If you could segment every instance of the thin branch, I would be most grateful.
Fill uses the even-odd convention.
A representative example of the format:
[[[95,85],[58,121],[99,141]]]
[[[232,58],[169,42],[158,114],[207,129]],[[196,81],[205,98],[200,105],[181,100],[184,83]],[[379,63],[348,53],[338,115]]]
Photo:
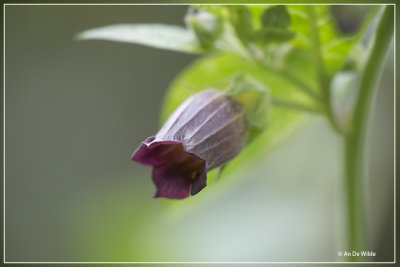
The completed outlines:
[[[321,99],[321,97],[317,92],[316,94],[315,90],[308,85],[302,81],[300,80],[292,74],[290,72],[281,70],[276,70],[276,73],[280,75],[280,76],[284,78],[288,81],[295,85],[301,90],[313,99],[318,101],[318,103]]]
[[[309,19],[310,25],[310,29],[311,43],[313,54],[312,52],[314,63],[316,70],[319,84],[321,92],[325,97],[329,98],[328,88],[327,86],[328,84],[326,72],[323,59],[318,25],[317,24],[317,17],[314,5],[307,6],[307,11]]]
[[[288,71],[278,69],[271,66],[262,61],[258,61],[256,62],[262,66],[262,67],[267,69],[269,71],[273,72],[278,75],[283,79],[287,81],[295,86],[300,90],[304,92],[307,95],[313,100],[315,100],[320,103],[321,97],[312,87],[300,80]]]
[[[314,64],[317,75],[319,86],[320,91],[323,96],[323,100],[325,103],[325,112],[329,121],[334,129],[340,134],[344,136],[345,131],[342,127],[337,121],[333,112],[331,108],[331,100],[328,76],[327,76],[322,53],[322,49],[320,39],[319,30],[317,22],[317,16],[315,6],[309,5],[307,8],[307,13],[309,18],[310,30],[311,41],[311,45],[313,52],[313,56]]]
[[[291,102],[274,98],[271,101],[273,106],[284,108],[311,113],[317,114],[322,113],[316,108],[310,107],[302,104],[300,103]]]

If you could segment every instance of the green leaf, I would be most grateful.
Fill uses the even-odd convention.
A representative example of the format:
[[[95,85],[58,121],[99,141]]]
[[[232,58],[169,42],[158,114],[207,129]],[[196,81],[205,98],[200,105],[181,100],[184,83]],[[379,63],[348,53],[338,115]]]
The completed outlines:
[[[184,52],[191,53],[198,53],[202,50],[199,46],[197,41],[192,31],[179,26],[158,24],[117,24],[88,30],[80,33],[75,38],[79,40],[87,40],[91,39],[106,40],[121,42],[140,44],[162,49]]]
[[[279,6],[272,7],[265,10],[261,17],[261,22],[264,28],[282,28],[284,29],[289,27],[291,23],[290,16],[286,9],[287,8],[283,5],[277,5]]]
[[[264,28],[260,30],[258,30],[255,34],[255,40],[263,44],[264,44],[272,42],[283,42],[288,41],[294,38],[296,34],[292,31],[286,29],[278,28]]]
[[[168,90],[163,104],[161,120],[163,123],[173,111],[188,97],[207,88],[212,88],[222,90],[228,89],[231,85],[232,76],[239,72],[246,74],[250,74],[253,78],[259,81],[265,86],[270,88],[271,96],[277,99],[287,101],[299,103],[306,105],[312,105],[314,104],[306,94],[298,89],[297,85],[289,81],[282,75],[277,75],[276,71],[262,66],[257,62],[246,60],[236,55],[229,53],[222,53],[224,54],[212,55],[201,58],[197,60],[180,74],[175,79]],[[296,57],[290,62],[299,66],[296,74],[307,77],[310,70],[310,66],[307,62],[307,58],[301,57]]]
[[[246,6],[242,5],[233,5],[231,6],[227,6],[229,11],[229,19],[239,39],[246,45],[253,33],[252,19],[252,15],[250,11]]]
[[[347,61],[354,49],[362,49],[359,46],[359,42],[362,36],[368,27],[373,18],[374,10],[370,10],[370,14],[368,14],[363,26],[359,30],[357,33],[350,36],[344,34],[338,30],[336,23],[331,11],[331,6],[325,5],[317,5],[315,6],[321,45],[322,55],[328,76],[331,77],[338,71],[345,67],[346,67]],[[296,36],[292,42],[294,46],[305,50],[309,53],[313,53],[310,44],[310,30],[309,19],[306,10],[307,6],[301,5],[287,5],[288,11],[291,17],[292,24],[291,29],[296,32]]]

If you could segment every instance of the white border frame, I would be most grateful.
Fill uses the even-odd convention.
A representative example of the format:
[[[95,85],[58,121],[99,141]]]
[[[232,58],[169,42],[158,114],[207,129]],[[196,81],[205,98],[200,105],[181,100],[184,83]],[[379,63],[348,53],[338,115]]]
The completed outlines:
[[[109,3],[4,3],[3,5],[3,263],[6,264],[392,264],[396,263],[396,178],[396,95],[396,13],[396,3],[307,3],[303,4],[299,3],[283,3],[286,5],[380,5],[394,5],[394,33],[393,37],[394,47],[394,116],[394,172],[394,258],[392,262],[349,262],[345,261],[329,262],[214,262],[210,261],[198,262],[117,262],[77,262],[73,261],[69,262],[59,262],[55,261],[49,262],[20,262],[6,261],[5,258],[5,179],[5,121],[5,84],[6,79],[5,70],[5,53],[6,49],[5,42],[5,14],[6,6],[54,6],[58,5],[63,6],[117,6],[140,5],[146,6],[161,5],[174,5],[178,6],[185,5],[190,5],[194,3],[117,3],[113,4]],[[277,3],[244,3],[233,3],[229,4],[225,3],[203,3],[210,5],[280,5]]]

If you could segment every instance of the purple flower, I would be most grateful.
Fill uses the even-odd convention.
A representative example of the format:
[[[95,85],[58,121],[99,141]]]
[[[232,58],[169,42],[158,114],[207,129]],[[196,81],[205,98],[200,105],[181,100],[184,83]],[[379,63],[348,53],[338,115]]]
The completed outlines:
[[[157,188],[154,197],[163,197],[177,199],[182,199],[200,192],[207,184],[207,171],[226,163],[239,154],[247,141],[248,131],[244,110],[238,102],[229,97],[223,92],[215,90],[206,90],[190,97],[174,112],[155,136],[146,139],[133,154],[132,160],[153,167],[152,174],[152,179]]]

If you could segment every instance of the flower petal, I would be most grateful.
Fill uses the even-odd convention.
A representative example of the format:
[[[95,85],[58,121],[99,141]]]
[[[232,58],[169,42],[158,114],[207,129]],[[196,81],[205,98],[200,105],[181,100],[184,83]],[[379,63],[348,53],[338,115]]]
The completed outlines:
[[[164,168],[158,167],[154,167],[152,173],[153,181],[157,188],[155,193],[154,198],[161,197],[176,199],[182,199],[187,197],[190,195],[191,183],[185,177],[181,175],[171,174],[165,174]]]
[[[207,185],[207,171],[224,164],[239,154],[247,141],[248,131],[245,112],[241,104],[227,95],[223,92],[211,89],[203,91],[189,98],[178,107],[156,135],[145,140],[132,155],[132,160],[153,167],[152,178],[157,189],[154,197],[162,197],[180,199],[197,194]]]
[[[196,156],[182,150],[174,150],[169,156],[169,160],[167,163],[153,167],[152,178],[157,188],[157,190],[154,197],[163,197],[177,199],[187,198],[192,192],[192,196],[197,193],[206,186],[206,162]]]
[[[190,194],[194,195],[206,186],[207,172],[207,164],[203,159],[189,152],[185,151],[183,146],[180,142],[174,141],[154,141],[154,137],[148,137],[134,153],[132,159],[145,165],[153,166],[152,178],[157,188],[154,197],[162,197],[178,199],[187,198]]]
[[[140,163],[144,165],[153,166],[158,166],[164,164],[169,158],[170,154],[177,153],[174,151],[179,150],[183,151],[183,147],[181,143],[176,141],[171,141],[153,142],[154,137],[150,137],[143,141],[138,149],[134,152],[132,156],[132,160]]]

